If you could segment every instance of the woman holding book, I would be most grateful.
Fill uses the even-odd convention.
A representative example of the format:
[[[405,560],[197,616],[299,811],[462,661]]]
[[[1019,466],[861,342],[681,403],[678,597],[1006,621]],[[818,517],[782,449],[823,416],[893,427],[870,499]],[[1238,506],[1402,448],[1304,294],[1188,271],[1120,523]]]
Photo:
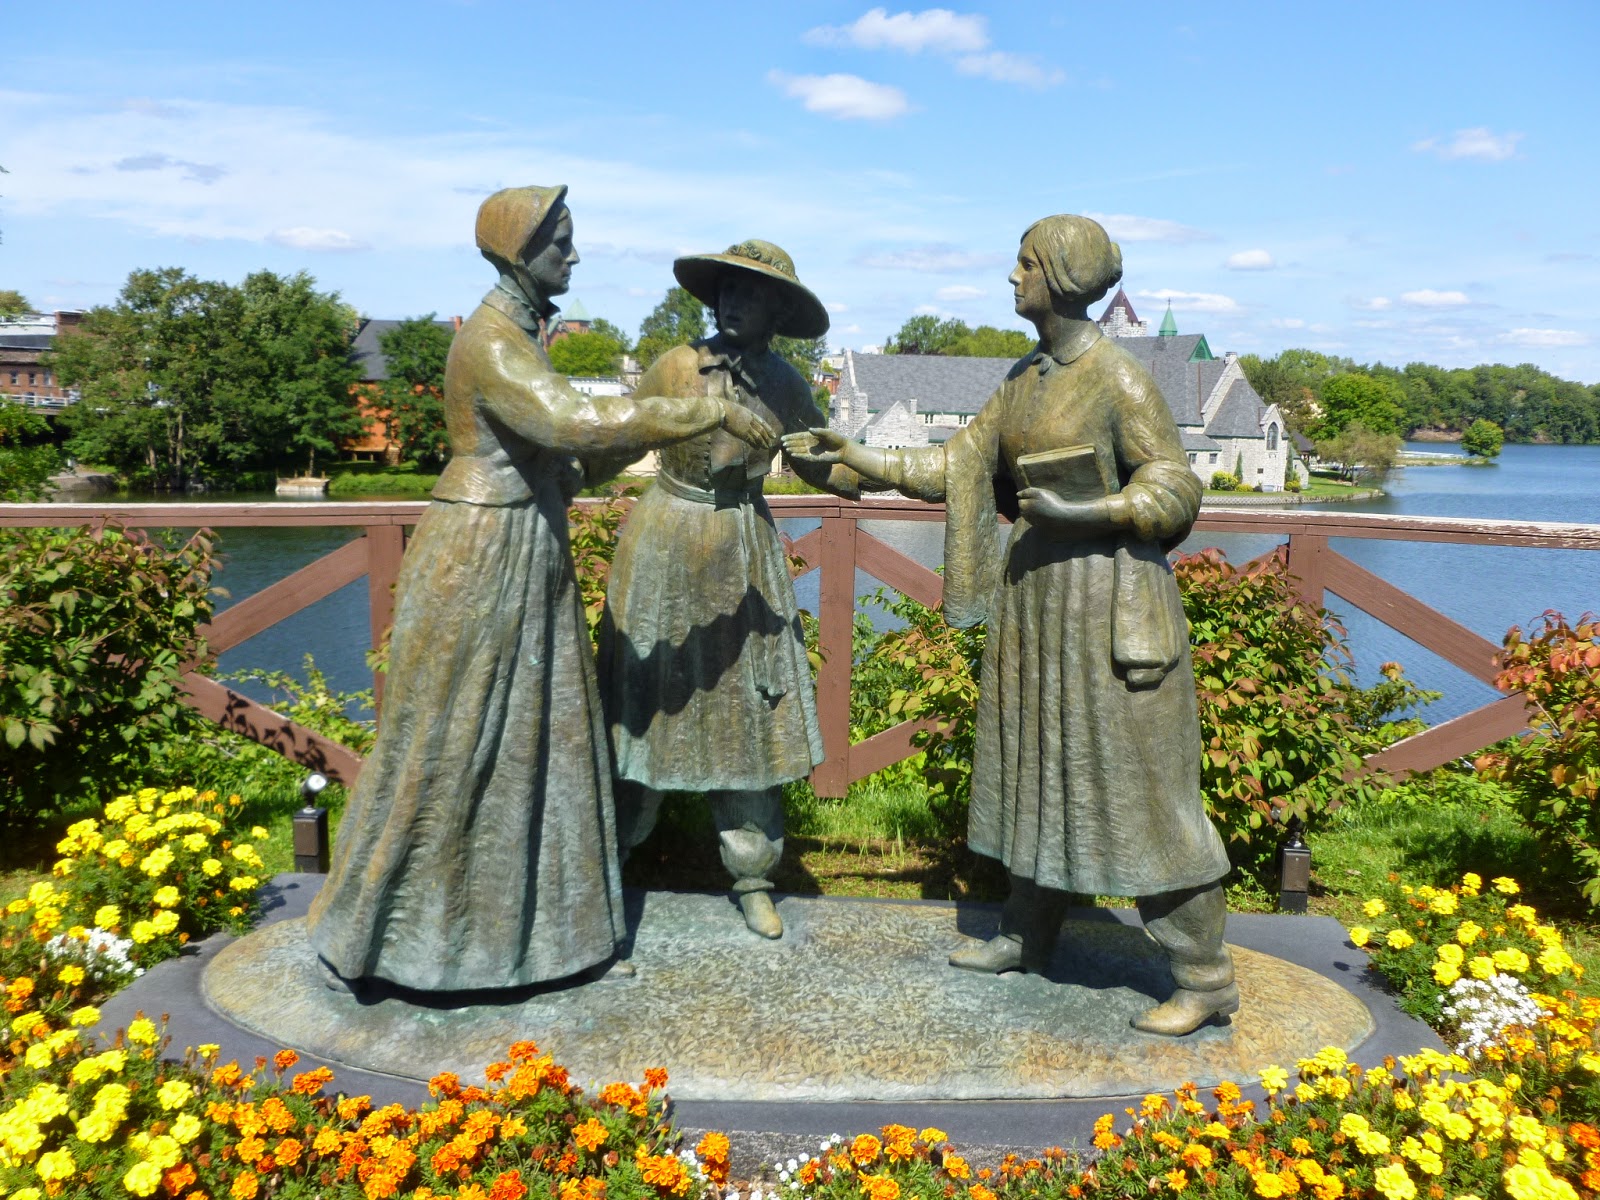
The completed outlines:
[[[998,937],[952,954],[952,965],[981,971],[1044,970],[1050,960],[1070,893],[1136,896],[1145,926],[1167,953],[1177,989],[1171,998],[1133,1019],[1137,1029],[1180,1036],[1239,1007],[1232,962],[1223,940],[1226,852],[1205,811],[1199,784],[1200,738],[1186,621],[1165,552],[1186,536],[1198,512],[1203,487],[1191,469],[1172,416],[1148,371],[1100,331],[1087,310],[1121,279],[1121,253],[1099,224],[1082,216],[1053,216],[1026,230],[1012,275],[1017,313],[1038,327],[1039,345],[1018,363],[973,421],[942,446],[901,450],[866,447],[823,429],[784,438],[791,456],[844,466],[923,500],[947,503],[944,618],[955,627],[986,622],[968,839],[973,850],[1004,862],[1012,882]],[[1003,554],[994,537],[997,506],[1017,519]]]

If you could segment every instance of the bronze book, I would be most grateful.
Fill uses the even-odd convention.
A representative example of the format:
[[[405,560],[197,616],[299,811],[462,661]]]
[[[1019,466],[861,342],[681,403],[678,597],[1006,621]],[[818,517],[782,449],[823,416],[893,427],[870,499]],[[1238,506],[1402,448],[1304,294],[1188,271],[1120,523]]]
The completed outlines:
[[[1076,445],[1055,450],[1018,456],[1015,464],[1017,481],[1020,488],[1035,487],[1051,491],[1068,502],[1095,500],[1107,495],[1109,490],[1101,476],[1093,445]]]

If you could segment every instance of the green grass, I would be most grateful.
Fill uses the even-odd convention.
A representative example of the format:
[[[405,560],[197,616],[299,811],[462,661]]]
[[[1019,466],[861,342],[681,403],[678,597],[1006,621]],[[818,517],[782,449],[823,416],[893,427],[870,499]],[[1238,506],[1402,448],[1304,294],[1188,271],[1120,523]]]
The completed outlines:
[[[386,472],[362,472],[342,471],[331,476],[327,495],[344,497],[393,496],[427,497],[438,482],[439,476],[396,468]]]

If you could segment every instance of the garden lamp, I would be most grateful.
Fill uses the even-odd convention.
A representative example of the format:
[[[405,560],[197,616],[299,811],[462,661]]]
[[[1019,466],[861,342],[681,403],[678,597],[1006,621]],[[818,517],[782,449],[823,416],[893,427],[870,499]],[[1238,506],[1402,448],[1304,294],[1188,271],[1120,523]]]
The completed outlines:
[[[1310,873],[1311,853],[1300,835],[1303,827],[1300,817],[1294,816],[1288,821],[1285,839],[1279,851],[1280,893],[1278,906],[1280,912],[1306,913]]]
[[[301,793],[306,805],[294,814],[293,821],[293,842],[296,870],[305,873],[327,874],[329,865],[328,811],[325,807],[318,806],[315,802],[329,782],[324,775],[314,772],[308,776],[301,786]]]

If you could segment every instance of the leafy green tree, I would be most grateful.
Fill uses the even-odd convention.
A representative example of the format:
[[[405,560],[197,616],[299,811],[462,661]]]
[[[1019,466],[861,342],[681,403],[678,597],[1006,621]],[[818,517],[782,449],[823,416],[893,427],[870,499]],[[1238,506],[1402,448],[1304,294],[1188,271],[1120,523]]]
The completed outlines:
[[[555,370],[567,376],[610,376],[616,374],[622,350],[621,345],[607,334],[592,332],[569,334],[551,343],[548,352],[551,363]]]
[[[1472,423],[1463,433],[1461,446],[1469,455],[1486,458],[1494,458],[1500,454],[1504,443],[1504,434],[1502,429],[1493,422],[1480,418]]]
[[[931,314],[922,314],[910,317],[896,333],[887,339],[884,346],[884,353],[891,354],[937,355],[948,354],[961,338],[970,336],[973,331],[960,320],[953,318],[943,320]]]
[[[597,318],[590,322],[589,332],[602,335],[610,338],[618,344],[622,353],[631,353],[632,347],[628,335],[618,326],[603,318]]]
[[[958,338],[944,353],[950,356],[973,357],[990,357],[1016,359],[1032,352],[1036,344],[1036,337],[1020,330],[1003,330],[987,325],[981,325]]]
[[[64,410],[61,419],[70,434],[68,450],[81,458],[109,463],[145,483],[179,489],[201,481],[225,482],[245,469],[293,470],[335,450],[338,439],[361,428],[351,388],[358,371],[348,352],[355,316],[335,295],[317,292],[309,275],[253,274],[240,287],[198,279],[178,268],[132,271],[115,305],[93,308],[73,336],[60,339],[45,360],[64,384],[79,387],[82,401]]]
[[[378,339],[387,364],[387,377],[380,389],[382,407],[386,410],[390,437],[398,444],[401,458],[427,470],[439,467],[448,458],[448,439],[445,426],[443,399],[444,372],[454,332],[438,323],[434,313],[401,321]]]
[[[49,477],[61,468],[59,456],[48,440],[50,432],[49,421],[41,414],[0,394],[0,502],[26,502],[40,499],[44,494]]]
[[[243,384],[251,394],[240,399],[247,405],[254,399],[256,424],[266,426],[257,440],[274,467],[286,470],[303,459],[307,474],[315,475],[319,453],[326,460],[335,456],[341,441],[358,435],[366,424],[351,391],[360,374],[349,347],[358,323],[356,314],[336,295],[317,292],[314,280],[304,272],[284,277],[265,270],[248,276],[240,289],[244,312],[234,353],[236,375],[226,383],[230,390]],[[267,430],[282,429],[282,435],[275,440]]]
[[[19,292],[13,289],[0,289],[0,318],[12,317],[33,311],[27,299]]]
[[[1352,481],[1360,474],[1379,479],[1396,465],[1402,446],[1401,439],[1396,435],[1376,432],[1368,429],[1358,421],[1353,421],[1335,436],[1316,442],[1317,455],[1325,461],[1340,464],[1341,476]]]
[[[1405,416],[1405,395],[1398,385],[1389,380],[1358,372],[1344,372],[1327,381],[1322,387],[1320,400],[1321,414],[1316,433],[1325,438],[1333,437],[1351,425],[1358,423],[1368,431],[1396,436],[1402,432]]]
[[[769,348],[793,366],[809,384],[817,375],[821,366],[821,361],[827,350],[825,338],[806,339],[775,335]]]
[[[668,350],[706,337],[709,329],[709,313],[705,306],[684,288],[675,286],[668,290],[663,299],[641,323],[639,339],[634,352],[641,368],[646,369]]]

